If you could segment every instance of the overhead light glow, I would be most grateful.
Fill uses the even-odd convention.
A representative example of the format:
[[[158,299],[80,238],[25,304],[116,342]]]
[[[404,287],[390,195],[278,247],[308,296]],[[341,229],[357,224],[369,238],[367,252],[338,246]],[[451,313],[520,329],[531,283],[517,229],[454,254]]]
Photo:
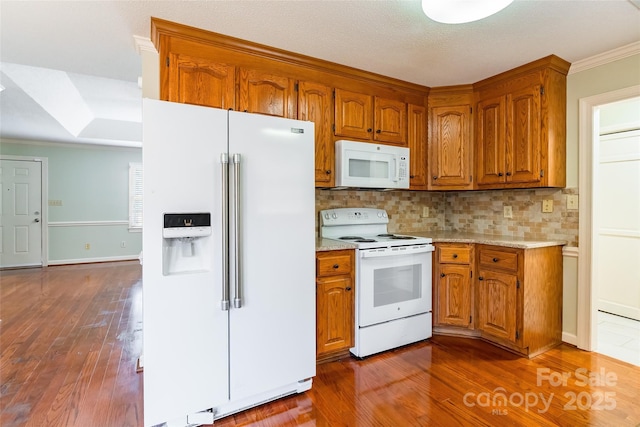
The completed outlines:
[[[476,21],[487,17],[500,11],[512,3],[513,0],[422,0],[422,8],[427,17],[437,22],[449,24],[456,24]]]

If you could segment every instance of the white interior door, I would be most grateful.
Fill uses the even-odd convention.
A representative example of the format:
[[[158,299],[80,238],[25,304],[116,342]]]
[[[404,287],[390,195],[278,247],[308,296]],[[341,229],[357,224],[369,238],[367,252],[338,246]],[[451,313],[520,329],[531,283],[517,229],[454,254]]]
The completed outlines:
[[[596,246],[598,298],[597,305],[598,310],[640,320],[640,129],[601,136],[599,146],[598,180],[594,184],[598,199],[596,210],[597,229],[594,238],[597,242]]]
[[[2,159],[0,165],[0,184],[2,191],[0,202],[1,206],[0,227],[1,244],[0,249],[0,267],[17,267],[42,265],[42,162],[30,160],[12,160]]]

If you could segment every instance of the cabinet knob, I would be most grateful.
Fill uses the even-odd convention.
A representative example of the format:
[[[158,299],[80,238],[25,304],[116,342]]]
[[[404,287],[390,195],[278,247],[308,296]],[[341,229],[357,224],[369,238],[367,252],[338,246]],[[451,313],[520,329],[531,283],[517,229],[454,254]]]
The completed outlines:
[[[334,264],[333,267],[334,269],[338,269],[339,268],[339,264]]]
[[[479,281],[483,281],[485,279],[481,276],[479,276],[478,279]]]
[[[440,277],[445,277],[445,275],[446,274],[442,273],[441,272]]]
[[[455,259],[459,258],[458,257],[458,255],[457,254],[453,254],[452,258],[453,257]]]
[[[368,128],[367,131],[369,133],[373,132],[372,131],[372,128]]]
[[[496,263],[500,260],[498,258],[494,258],[491,260],[495,263]]]
[[[410,175],[410,179],[414,179],[415,177],[415,175]]]
[[[329,175],[333,172],[331,170],[325,170],[325,174]]]
[[[346,287],[345,290],[347,291],[349,291],[353,288],[349,287]]]
[[[503,175],[502,171],[501,173],[500,171],[498,174],[499,177],[502,177]]]
[[[380,134],[381,132],[380,128],[379,130],[378,128],[376,131],[377,134]]]
[[[433,176],[432,178],[433,180],[437,180],[439,178],[437,176]]]
[[[511,176],[512,175],[511,172],[506,172],[506,176]]]

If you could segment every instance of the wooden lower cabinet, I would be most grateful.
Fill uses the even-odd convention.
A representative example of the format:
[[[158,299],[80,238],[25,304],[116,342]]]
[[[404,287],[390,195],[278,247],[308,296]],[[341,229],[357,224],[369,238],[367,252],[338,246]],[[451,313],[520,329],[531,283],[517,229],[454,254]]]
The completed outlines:
[[[445,258],[451,253],[452,245],[436,244],[436,256],[434,272],[434,333],[479,337],[511,351],[529,357],[536,356],[561,343],[562,339],[562,246],[553,246],[540,248],[522,249],[478,244],[472,245],[468,264],[455,264]],[[470,283],[466,285],[466,268],[472,269]],[[467,297],[472,301],[467,306]],[[470,313],[467,319],[467,307]]]
[[[450,325],[466,328],[472,328],[472,301],[471,282],[473,271],[471,262],[473,250],[473,245],[465,244],[437,244],[435,253],[436,261],[434,271],[434,297],[435,301],[434,308],[434,326]]]
[[[355,315],[354,250],[338,250],[330,251],[316,252],[316,349],[318,362],[333,360],[348,355],[350,348],[354,346]]]

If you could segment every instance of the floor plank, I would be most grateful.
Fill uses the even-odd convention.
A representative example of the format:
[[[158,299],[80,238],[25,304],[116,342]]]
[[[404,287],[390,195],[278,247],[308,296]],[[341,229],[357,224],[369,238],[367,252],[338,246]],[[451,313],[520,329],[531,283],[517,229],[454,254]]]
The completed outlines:
[[[437,336],[429,340],[363,359],[349,358],[319,365],[312,389],[305,393],[284,398],[216,421],[215,426],[288,426],[303,425],[326,426],[509,426],[513,425],[562,426],[636,426],[640,424],[640,367],[599,354],[581,351],[569,345],[562,345],[531,360],[519,357],[479,340]],[[141,268],[137,262],[120,262],[0,271],[0,424],[4,427],[27,426],[143,426],[143,374],[135,372],[136,360],[142,349]],[[567,384],[555,383],[564,373]]]

